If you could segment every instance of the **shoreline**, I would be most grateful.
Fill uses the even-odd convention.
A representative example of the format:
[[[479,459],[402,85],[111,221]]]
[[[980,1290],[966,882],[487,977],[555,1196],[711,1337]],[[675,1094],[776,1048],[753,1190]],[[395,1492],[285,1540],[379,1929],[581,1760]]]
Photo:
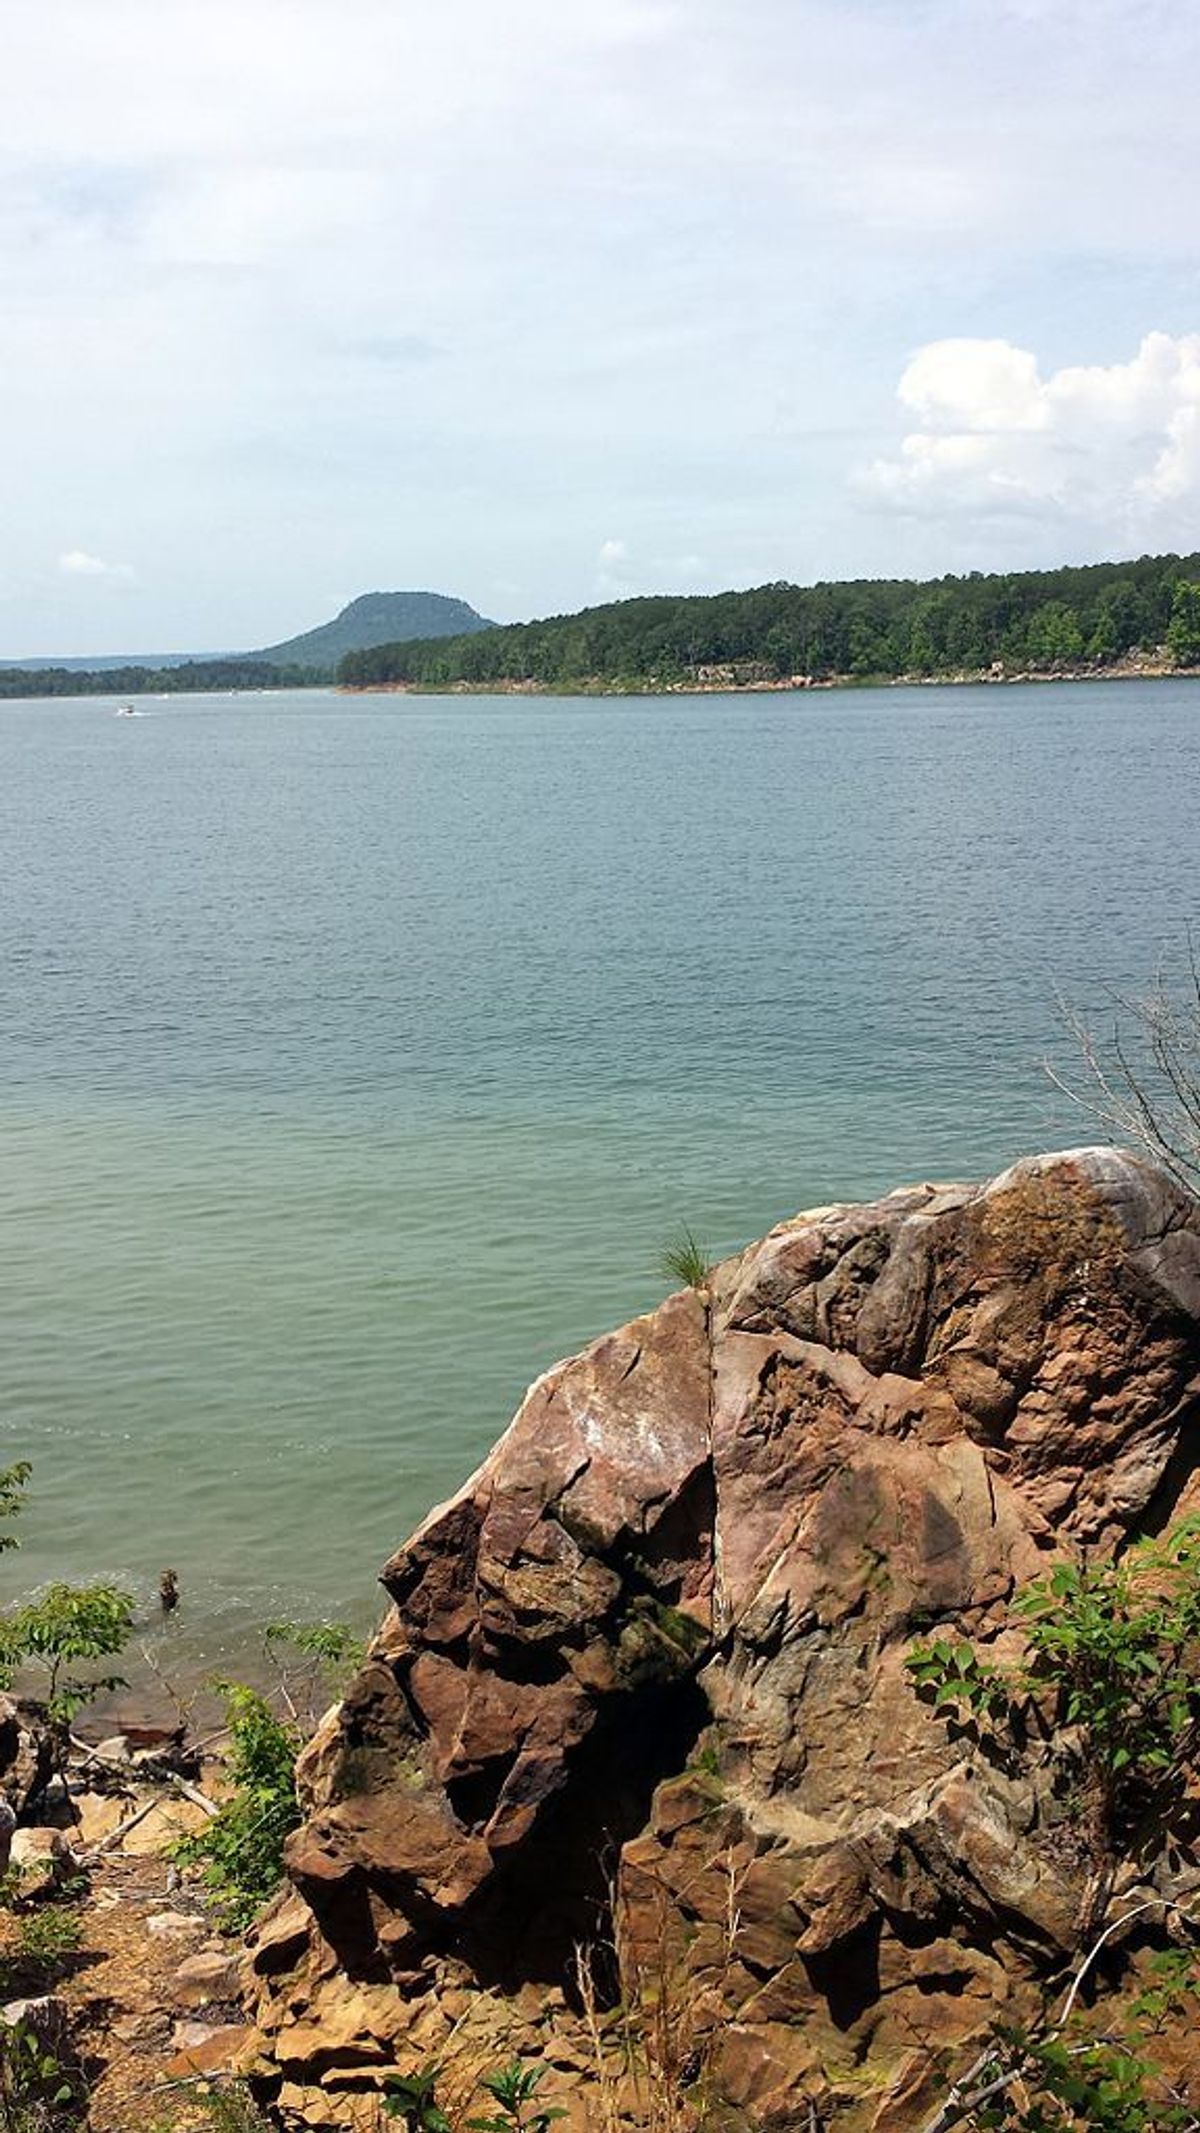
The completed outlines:
[[[1200,666],[1179,667],[1164,660],[1146,658],[1107,665],[997,672],[991,669],[959,670],[947,673],[862,676],[840,673],[827,676],[739,677],[733,670],[690,681],[645,679],[627,684],[586,679],[567,687],[530,680],[437,683],[423,682],[333,683],[337,695],[502,696],[547,698],[699,696],[741,694],[795,694],[872,689],[987,687],[991,688],[1089,682],[1149,682],[1200,679]]]

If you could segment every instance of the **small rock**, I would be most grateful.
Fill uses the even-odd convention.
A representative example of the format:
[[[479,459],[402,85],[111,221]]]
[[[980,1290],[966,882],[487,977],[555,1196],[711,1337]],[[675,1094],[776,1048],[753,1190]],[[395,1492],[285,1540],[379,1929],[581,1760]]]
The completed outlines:
[[[240,1995],[239,1961],[236,1956],[220,1950],[201,1950],[185,1959],[174,1975],[174,1997],[184,2007],[199,2007],[213,2001],[236,2001]]]
[[[16,1815],[8,1800],[0,1794],[0,1874],[7,1870],[10,1856],[11,1840],[16,1827]]]
[[[116,1795],[86,1791],[77,1795],[74,1801],[77,1837],[86,1849],[101,1843],[117,1829],[128,1816],[128,1803]]]
[[[181,2079],[194,2074],[211,2073],[232,2068],[254,2034],[248,2025],[237,2023],[213,2027],[197,2022],[182,2022],[176,2025],[174,2036],[175,2053],[164,2070],[168,2079]]]
[[[106,1738],[97,1744],[94,1752],[99,1759],[106,1763],[127,1764],[132,1760],[128,1739],[123,1733]]]
[[[125,2044],[147,2046],[165,2042],[170,2030],[169,2016],[157,2012],[132,2014],[114,2021],[111,2026],[113,2035]]]
[[[152,1915],[146,1921],[146,1932],[159,1939],[197,1942],[205,1938],[207,1929],[204,1920],[196,1915],[170,1910]]]
[[[10,1839],[9,1862],[11,1868],[18,1870],[20,1891],[23,1897],[35,1899],[53,1894],[65,1881],[82,1872],[82,1863],[62,1830],[50,1828],[16,1829]]]

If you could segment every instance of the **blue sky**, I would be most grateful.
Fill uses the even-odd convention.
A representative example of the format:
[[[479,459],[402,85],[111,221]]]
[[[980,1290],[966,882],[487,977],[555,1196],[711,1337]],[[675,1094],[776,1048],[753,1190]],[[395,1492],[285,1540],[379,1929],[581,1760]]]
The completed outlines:
[[[361,590],[409,586],[451,591],[504,620],[639,591],[1029,565],[1200,545],[1200,131],[1194,123],[1200,12],[1173,0],[492,0],[43,0],[6,23],[6,122],[0,152],[0,471],[0,655],[217,648],[266,642],[319,621]]]

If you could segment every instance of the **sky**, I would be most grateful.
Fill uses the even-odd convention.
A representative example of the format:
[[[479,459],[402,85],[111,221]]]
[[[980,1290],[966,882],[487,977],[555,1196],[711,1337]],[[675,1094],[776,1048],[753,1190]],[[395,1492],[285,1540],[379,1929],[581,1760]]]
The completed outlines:
[[[0,149],[0,656],[230,649],[281,640],[371,589],[426,588],[458,595],[498,620],[552,613],[638,592],[1046,565],[1200,546],[1200,133],[1200,10],[1181,0],[505,0],[10,0],[5,27],[5,122]]]

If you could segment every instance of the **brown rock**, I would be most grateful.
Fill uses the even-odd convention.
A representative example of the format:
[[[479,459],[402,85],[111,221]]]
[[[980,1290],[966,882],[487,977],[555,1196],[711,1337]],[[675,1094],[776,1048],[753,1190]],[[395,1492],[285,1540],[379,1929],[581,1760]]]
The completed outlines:
[[[10,1837],[9,1866],[18,1875],[20,1895],[24,1898],[35,1899],[52,1895],[66,1882],[81,1873],[81,1862],[63,1831],[53,1828],[17,1828]]]
[[[237,2070],[241,2059],[253,2043],[253,2033],[245,2024],[223,2024],[215,2027],[196,2022],[177,2023],[173,2040],[176,2048],[165,2069],[166,2079],[179,2080],[198,2075]]]
[[[237,2000],[240,1994],[240,1964],[237,1956],[224,1949],[201,1950],[184,1960],[174,1974],[172,1990],[175,2002],[183,2007],[198,2008],[211,2002]]]
[[[1101,1148],[1023,1162],[986,1187],[927,1185],[798,1217],[712,1274],[705,1298],[689,1291],[555,1368],[533,1386],[509,1431],[456,1499],[433,1513],[383,1573],[393,1606],[361,1674],[301,1760],[307,1819],[288,1851],[295,1895],[270,1910],[251,1951],[260,2040],[288,2108],[314,2126],[348,2125],[388,2064],[465,2051],[477,2005],[500,2009],[504,2055],[545,2053],[567,2074],[588,2063],[586,2040],[552,1990],[569,1984],[579,1942],[617,1940],[626,2000],[677,2008],[679,2062],[704,2067],[729,2130],[789,2128],[834,2109],[848,2133],[906,2133],[929,2115],[929,2051],[966,2046],[999,2007],[1026,2018],[1077,1946],[1088,1897],[1086,1862],[1045,1756],[1001,1771],[916,1693],[904,1660],[928,1626],[1015,1650],[1008,1601],[1061,1550],[1113,1546],[1185,1502],[1200,1401],[1200,1209],[1136,1158]],[[1138,1864],[1145,1886],[1191,1890],[1191,1866],[1177,1857]],[[483,2065],[500,2040],[479,2028]]]

